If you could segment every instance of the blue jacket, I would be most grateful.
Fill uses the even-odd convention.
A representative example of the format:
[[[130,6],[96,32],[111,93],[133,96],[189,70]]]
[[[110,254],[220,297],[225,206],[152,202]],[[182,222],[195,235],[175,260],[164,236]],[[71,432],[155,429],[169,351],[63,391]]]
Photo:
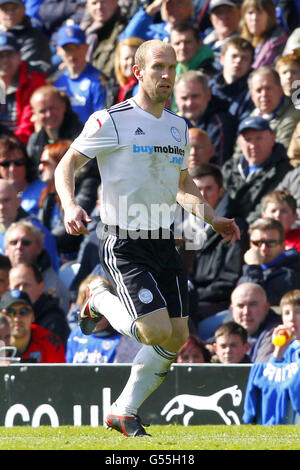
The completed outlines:
[[[68,71],[65,71],[53,84],[55,87],[64,92],[69,96],[73,111],[78,115],[82,123],[86,122],[90,115],[96,111],[103,109],[106,97],[106,90],[101,81],[101,72],[92,65],[89,62],[78,78],[71,78]]]
[[[170,38],[170,27],[167,22],[154,23],[154,17],[147,14],[143,7],[140,7],[138,11],[134,15],[126,27],[121,34],[119,39],[122,41],[127,38],[132,37],[138,37],[144,40],[144,41],[148,40],[155,39],[163,40],[169,42]]]
[[[72,330],[67,342],[66,353],[66,363],[75,363],[79,364],[88,363],[92,364],[99,363],[110,363],[114,362],[115,354],[121,338],[120,334],[101,335],[101,333],[87,336],[82,333],[80,327],[78,326]]]
[[[243,420],[245,424],[254,423],[268,425],[272,425],[285,424],[289,403],[295,412],[300,413],[300,375],[299,371],[300,361],[300,342],[296,340],[290,344],[285,352],[281,361],[276,360],[273,356],[268,362],[252,364],[245,395]]]

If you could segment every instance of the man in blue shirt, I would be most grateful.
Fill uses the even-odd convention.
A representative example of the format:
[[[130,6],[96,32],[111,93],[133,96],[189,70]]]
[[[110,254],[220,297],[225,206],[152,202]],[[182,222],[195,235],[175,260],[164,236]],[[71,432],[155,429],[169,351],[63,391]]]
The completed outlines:
[[[84,123],[92,113],[103,108],[106,97],[106,90],[104,85],[105,75],[88,62],[86,58],[88,47],[86,40],[85,33],[76,25],[64,26],[59,29],[57,36],[57,52],[61,57],[65,66],[63,73],[53,84],[55,87],[64,92],[70,97],[71,105],[74,112],[79,116],[80,120]]]

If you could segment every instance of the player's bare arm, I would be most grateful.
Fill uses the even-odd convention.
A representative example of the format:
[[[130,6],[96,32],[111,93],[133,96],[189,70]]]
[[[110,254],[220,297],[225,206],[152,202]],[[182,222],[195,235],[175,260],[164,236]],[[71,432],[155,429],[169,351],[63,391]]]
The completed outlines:
[[[75,235],[88,234],[85,224],[91,221],[91,220],[87,213],[76,202],[74,193],[75,185],[75,171],[88,162],[90,159],[74,149],[70,148],[66,153],[57,166],[55,172],[55,187],[61,202],[64,213],[64,222],[66,231],[68,234]]]
[[[187,211],[200,218],[204,219],[205,222],[211,225],[216,232],[222,235],[224,243],[229,241],[232,245],[236,240],[240,239],[240,232],[239,228],[233,219],[230,219],[219,216],[209,204],[205,200],[187,170],[182,170],[180,175],[179,188],[177,194],[177,202]]]

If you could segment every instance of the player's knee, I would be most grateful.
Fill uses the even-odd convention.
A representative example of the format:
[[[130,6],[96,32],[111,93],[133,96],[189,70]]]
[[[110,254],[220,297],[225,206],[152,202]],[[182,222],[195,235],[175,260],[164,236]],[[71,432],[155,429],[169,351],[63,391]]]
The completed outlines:
[[[143,331],[139,331],[138,329],[138,334],[142,343],[149,345],[155,346],[156,345],[160,345],[164,342],[168,340],[172,334],[172,328],[170,327],[164,326],[164,327],[157,325],[156,327],[152,327],[151,330]]]

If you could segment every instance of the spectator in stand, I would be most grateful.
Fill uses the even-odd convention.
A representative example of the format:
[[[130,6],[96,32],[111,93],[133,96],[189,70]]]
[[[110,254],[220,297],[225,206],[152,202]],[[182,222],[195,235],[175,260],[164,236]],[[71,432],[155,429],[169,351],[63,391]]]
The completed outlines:
[[[55,238],[50,232],[37,218],[37,217],[23,210],[20,204],[21,201],[15,188],[12,184],[0,178],[0,223],[1,227],[0,234],[0,253],[5,253],[5,248],[4,239],[6,231],[11,224],[22,219],[28,220],[40,229],[44,238],[44,247],[50,257],[52,267],[57,272],[59,268],[59,261]]]
[[[190,316],[196,328],[199,322],[205,318],[211,316],[228,307],[231,293],[235,286],[242,272],[243,256],[247,245],[244,233],[244,225],[242,220],[236,220],[241,229],[241,239],[232,246],[231,245],[222,243],[221,237],[212,229],[210,225],[205,225],[205,232],[206,238],[202,247],[195,252],[195,257],[193,267],[189,277],[190,281],[189,297],[190,305]],[[209,163],[200,166],[196,169],[191,171],[191,175],[196,185],[201,192],[206,201],[220,214],[227,217],[228,205],[228,197],[223,186],[223,180],[221,170],[216,166]]]
[[[0,299],[9,287],[9,272],[11,268],[11,264],[9,259],[7,256],[0,254]]]
[[[56,240],[59,255],[62,260],[70,254],[77,253],[83,240],[83,236],[75,237],[67,234],[64,227],[60,203],[54,184],[54,173],[57,165],[69,147],[71,142],[67,140],[62,140],[55,143],[46,145],[42,152],[39,165],[39,169],[42,181],[48,183],[41,194],[39,202],[39,210],[38,217],[42,224],[49,229]],[[76,171],[75,180],[76,185],[75,194],[76,198],[89,214],[94,210],[97,200],[98,170],[95,162],[90,162],[89,164],[81,168]]]
[[[238,35],[238,30],[240,18],[240,8],[237,2],[233,0],[210,0],[209,7],[210,19],[213,29],[209,34],[207,34],[204,40],[204,44],[208,45],[214,52],[216,59],[220,57],[222,46],[230,39]]]
[[[254,107],[253,101],[251,100],[248,87],[248,78],[252,69],[251,65],[254,57],[254,47],[246,40],[239,37],[234,37],[226,42],[221,49],[220,62],[222,66],[222,71],[217,74],[210,82],[210,87],[213,95],[218,97],[228,102],[229,107],[229,111],[240,123],[243,118],[248,116]]]
[[[255,49],[255,55],[252,67],[255,69],[262,66],[273,66],[282,53],[288,37],[287,33],[283,29],[277,22],[276,9],[274,0],[244,0],[241,7],[241,28],[240,36],[251,42]]]
[[[130,37],[139,37],[144,40],[157,39],[170,42],[170,32],[175,24],[180,21],[193,21],[194,9],[193,0],[155,0],[145,7],[141,6],[129,22],[121,35],[121,40]],[[157,15],[159,13],[162,21],[158,22],[156,21]]]
[[[45,74],[32,69],[26,62],[21,59],[21,54],[13,35],[0,33],[0,79],[4,81],[6,97],[5,103],[1,105],[0,118],[0,123],[5,126],[13,133],[18,136],[23,143],[27,144],[29,137],[34,132],[34,127],[31,120],[32,112],[30,101],[31,95],[35,89],[45,84]]]
[[[299,253],[300,251],[300,227],[294,228],[293,227],[298,218],[296,201],[292,195],[287,191],[281,191],[275,190],[264,197],[262,201],[262,217],[273,218],[279,221],[283,226],[285,234],[285,250],[288,250],[295,247]]]
[[[290,362],[299,360],[300,344],[300,289],[296,289],[288,292],[282,297],[280,304],[282,324],[274,329],[273,334],[273,339],[283,329],[289,333],[289,337],[284,346],[275,346],[273,356],[270,360],[274,363],[286,360]]]
[[[47,37],[39,30],[31,25],[30,18],[26,15],[23,0],[0,0],[0,29],[2,33],[11,33],[14,37],[17,43],[23,61],[25,61],[34,69],[48,74],[51,69],[51,56],[49,44]]]
[[[72,111],[70,101],[67,95],[52,85],[48,85],[38,88],[34,91],[31,97],[30,102],[33,112],[33,120],[35,127],[35,132],[30,136],[27,147],[27,153],[37,169],[41,154],[45,145],[56,142],[59,140],[73,140],[81,131],[83,126],[77,114]]]
[[[266,293],[268,300],[272,306],[279,306],[282,296],[287,292],[300,286],[300,253],[294,248],[285,251],[285,236],[284,229],[281,223],[277,220],[269,218],[260,218],[251,224],[249,228],[250,248],[246,252],[244,256],[244,263],[242,276],[238,279],[238,285],[247,282],[253,282],[262,286]]]
[[[196,168],[203,164],[208,163],[213,159],[215,152],[215,147],[212,143],[208,135],[204,130],[197,128],[189,128],[190,150],[187,163],[189,171]]]
[[[238,139],[242,154],[240,159],[232,158],[226,162],[222,169],[224,180],[224,185],[230,197],[230,213],[235,216],[245,218],[248,223],[252,222],[260,216],[261,212],[261,202],[263,197],[268,193],[275,189],[284,176],[292,169],[292,167],[288,158],[284,146],[276,141],[274,132],[270,128],[268,121],[258,116],[255,116],[244,119],[241,123],[238,130],[239,135]]]
[[[186,342],[183,346],[179,351],[176,358],[175,363],[211,363],[211,357],[210,353],[205,344],[198,336],[194,335],[190,335],[190,336]]]
[[[86,0],[86,10],[80,25],[81,29],[85,32],[89,46],[88,59],[97,69],[102,71],[108,78],[113,76],[114,71],[115,53],[117,45],[119,41],[119,37],[126,25],[127,21],[126,17],[122,15],[118,4],[118,0]]]
[[[248,334],[248,340],[250,344],[250,348],[248,354],[252,363],[257,362],[262,362],[268,360],[274,349],[271,342],[272,335],[274,327],[280,324],[280,316],[271,309],[264,289],[259,285],[252,282],[245,282],[235,288],[232,292],[230,310],[224,320],[224,324],[228,321],[233,321],[244,327]]]
[[[0,301],[0,310],[9,320],[11,331],[11,336],[10,345],[17,347],[17,356],[21,357],[21,362],[36,363],[65,363],[65,351],[61,340],[53,333],[38,325],[34,324],[34,312],[32,304],[28,295],[24,292],[16,290],[7,291]]]
[[[0,138],[0,178],[10,182],[15,188],[21,199],[21,207],[27,212],[34,215],[37,215],[39,209],[38,205],[40,196],[43,189],[45,188],[46,184],[39,179],[30,159],[28,157],[26,148],[22,142],[15,136],[11,137],[4,137]]]
[[[5,234],[5,253],[11,261],[12,268],[21,262],[33,263],[37,264],[42,274],[45,285],[45,292],[50,293],[55,297],[59,299],[59,304],[63,310],[67,313],[70,305],[70,295],[67,288],[52,267],[49,256],[43,246],[43,236],[39,228],[35,227],[32,223],[28,221],[21,220],[10,225]]]
[[[196,25],[188,21],[182,22],[175,23],[170,34],[170,42],[174,49],[176,54],[177,63],[176,70],[176,77],[188,70],[200,70],[210,76],[214,75],[216,71],[212,65],[214,58],[213,52],[210,47],[204,44],[202,39],[200,38],[198,29]]]
[[[9,273],[9,286],[10,290],[16,289],[27,293],[31,301],[35,315],[34,323],[47,329],[59,337],[64,345],[65,346],[70,332],[65,313],[59,306],[58,299],[45,292],[45,285],[42,274],[37,265],[29,263],[23,262],[12,267]]]
[[[288,149],[293,132],[300,119],[300,109],[296,109],[290,97],[283,94],[279,75],[272,67],[264,66],[253,71],[250,75],[248,80],[250,95],[255,107],[249,116],[261,116],[269,122],[270,127],[276,135],[276,142],[283,144],[286,149]],[[240,158],[241,149],[237,145],[235,149],[233,157]]]
[[[175,82],[174,93],[175,101],[178,108],[178,113],[189,121],[189,127],[198,127],[206,132],[215,148],[215,154],[211,162],[221,166],[231,157],[233,149],[233,144],[236,134],[236,126],[234,118],[228,111],[228,103],[212,95],[208,82],[208,77],[200,71],[190,70],[180,75]]]
[[[62,61],[56,53],[56,38],[58,29],[65,24],[75,24],[79,25],[81,20],[82,20],[85,9],[86,0],[39,0],[41,3],[38,12],[38,18],[42,29],[46,34],[49,39],[52,65],[55,70]]]
[[[62,59],[65,68],[62,75],[52,83],[55,87],[68,95],[72,109],[79,117],[83,125],[92,113],[103,108],[106,97],[106,90],[103,82],[104,77],[102,73],[86,60],[88,45],[86,42],[85,33],[76,25],[70,26],[63,26],[58,30],[57,37],[57,53]]]
[[[248,341],[248,331],[242,326],[235,322],[225,322],[215,331],[215,342],[213,347],[215,354],[212,358],[211,362],[218,363],[227,364],[252,363],[247,353],[250,348],[250,344]]]
[[[300,49],[294,51],[291,53],[280,57],[276,62],[275,68],[280,77],[280,81],[281,85],[284,95],[288,97],[292,97],[292,95],[296,88],[293,88],[293,83],[300,80]]]
[[[132,68],[134,64],[136,49],[142,44],[143,40],[139,38],[131,37],[118,43],[115,56],[114,75],[111,80],[107,84],[107,91],[108,95],[107,104],[108,107],[113,104],[117,104],[130,98],[136,94],[138,86],[137,80],[133,73]]]

